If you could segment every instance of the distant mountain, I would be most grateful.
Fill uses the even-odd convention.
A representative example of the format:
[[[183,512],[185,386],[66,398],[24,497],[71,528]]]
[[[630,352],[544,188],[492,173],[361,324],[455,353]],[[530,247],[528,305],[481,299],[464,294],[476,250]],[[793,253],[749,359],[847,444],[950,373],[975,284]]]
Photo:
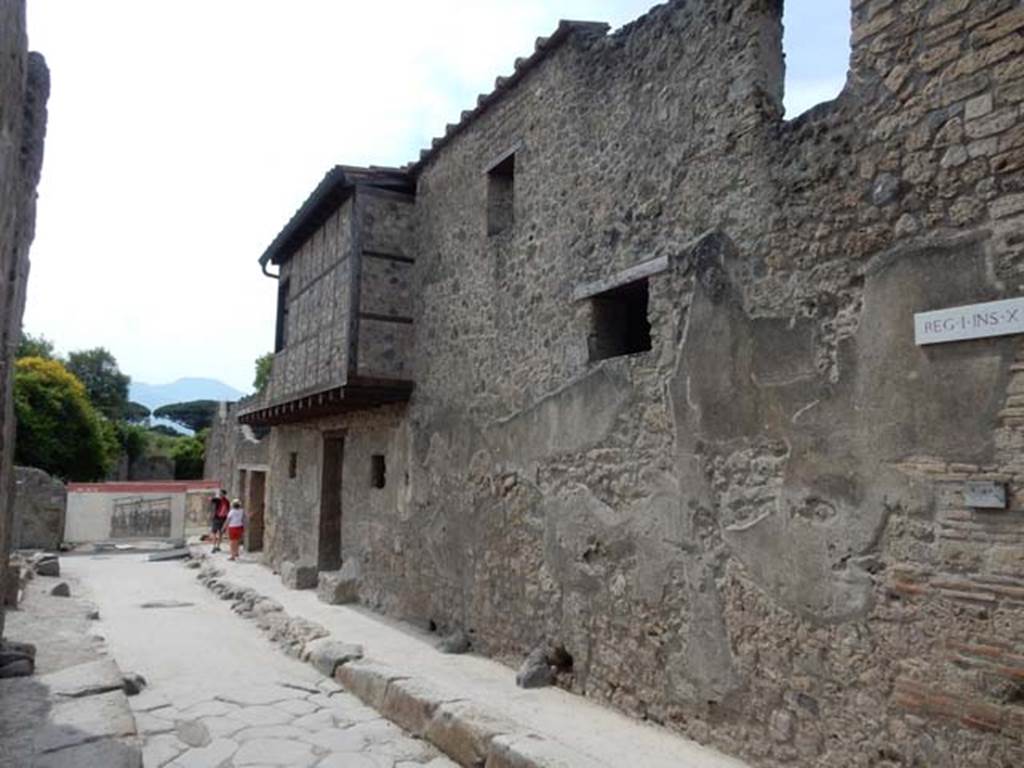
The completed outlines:
[[[206,378],[181,378],[171,383],[159,385],[154,385],[133,381],[130,386],[129,399],[144,405],[152,410],[167,404],[197,400],[237,401],[245,394],[218,380]]]

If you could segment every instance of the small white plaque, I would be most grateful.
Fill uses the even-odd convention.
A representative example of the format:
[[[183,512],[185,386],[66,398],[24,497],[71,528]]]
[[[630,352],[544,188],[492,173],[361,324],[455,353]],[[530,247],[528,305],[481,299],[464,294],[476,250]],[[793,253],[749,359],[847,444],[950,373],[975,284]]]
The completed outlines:
[[[969,481],[965,483],[964,494],[966,505],[973,508],[992,509],[1006,509],[1006,486],[1001,483],[986,481]]]
[[[919,313],[914,314],[916,344],[921,345],[1012,334],[1024,333],[1024,297],[1016,298]]]

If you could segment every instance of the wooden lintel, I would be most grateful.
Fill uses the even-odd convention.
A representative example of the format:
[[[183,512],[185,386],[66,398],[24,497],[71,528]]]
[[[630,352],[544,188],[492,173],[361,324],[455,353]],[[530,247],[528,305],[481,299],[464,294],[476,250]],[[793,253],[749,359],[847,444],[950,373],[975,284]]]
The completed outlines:
[[[579,285],[573,290],[572,298],[576,301],[589,298],[604,292],[668,270],[669,266],[668,256],[660,256],[635,265],[606,278]]]

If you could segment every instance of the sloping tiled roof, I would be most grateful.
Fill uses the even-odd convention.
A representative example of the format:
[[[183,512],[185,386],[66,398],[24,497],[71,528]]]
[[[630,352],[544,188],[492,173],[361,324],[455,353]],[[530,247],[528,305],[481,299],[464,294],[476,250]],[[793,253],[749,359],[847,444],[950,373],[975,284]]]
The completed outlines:
[[[372,166],[368,168],[338,165],[332,168],[296,212],[259,259],[264,268],[268,263],[279,264],[287,260],[337,209],[357,184],[411,193],[415,188],[408,174],[399,169]]]
[[[513,75],[496,77],[494,89],[490,93],[478,95],[476,107],[462,112],[458,123],[447,124],[444,135],[433,139],[430,147],[422,150],[419,159],[403,167],[414,177],[434,155],[457,135],[467,128],[474,120],[497,102],[519,82],[530,71],[557,49],[575,32],[604,36],[610,28],[608,24],[600,22],[561,20],[553,34],[548,37],[537,38],[534,51],[529,57],[515,59]]]

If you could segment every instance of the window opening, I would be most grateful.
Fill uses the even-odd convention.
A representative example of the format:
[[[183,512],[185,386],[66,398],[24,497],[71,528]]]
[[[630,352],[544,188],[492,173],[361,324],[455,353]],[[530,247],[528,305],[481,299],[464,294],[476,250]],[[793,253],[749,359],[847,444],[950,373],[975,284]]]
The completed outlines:
[[[783,7],[784,90],[783,99],[786,119],[792,119],[818,104],[834,99],[841,91],[846,81],[851,53],[851,0],[787,0]]]
[[[651,349],[650,324],[647,317],[648,303],[648,281],[646,278],[595,295],[591,298],[592,318],[591,334],[589,340],[590,361],[596,361],[618,356],[640,353]]]
[[[384,455],[376,454],[371,456],[371,483],[373,488],[381,489],[385,487],[386,483],[386,461]]]
[[[289,478],[295,478],[297,475],[297,452],[289,452],[289,459],[288,474]]]
[[[514,222],[514,190],[515,152],[493,166],[487,173],[487,235],[496,235],[508,230]]]

